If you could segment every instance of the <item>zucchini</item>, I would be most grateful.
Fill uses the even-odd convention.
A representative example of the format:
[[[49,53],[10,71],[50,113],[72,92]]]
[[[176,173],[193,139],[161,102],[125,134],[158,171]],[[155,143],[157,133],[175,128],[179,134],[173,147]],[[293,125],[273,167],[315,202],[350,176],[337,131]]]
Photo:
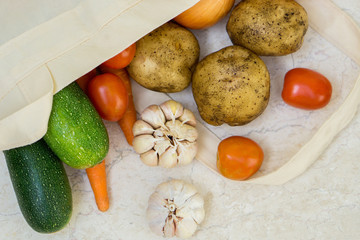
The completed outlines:
[[[45,140],[54,153],[65,163],[73,168],[82,169],[91,167],[101,162],[107,154],[109,149],[109,140],[107,131],[101,118],[93,106],[89,99],[76,82],[75,81],[54,95],[53,100],[53,104],[48,125],[48,130],[44,137]]]
[[[12,183],[17,199],[19,206],[24,217],[27,222],[35,231],[43,233],[50,233],[55,232],[63,228],[70,220],[72,212],[72,195],[70,185],[63,164],[42,139],[34,143],[26,146],[4,151],[5,158]]]

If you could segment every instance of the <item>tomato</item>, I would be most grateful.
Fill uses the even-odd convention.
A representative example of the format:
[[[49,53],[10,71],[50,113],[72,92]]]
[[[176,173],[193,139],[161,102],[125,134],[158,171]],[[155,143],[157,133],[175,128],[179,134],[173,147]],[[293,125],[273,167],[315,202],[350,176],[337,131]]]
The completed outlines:
[[[89,82],[87,90],[88,95],[91,101],[101,117],[106,120],[111,121],[117,121],[121,119],[127,109],[128,103],[128,93],[126,87],[124,83],[120,78],[113,74],[109,73],[105,73],[96,76]]]
[[[87,86],[90,80],[96,76],[97,74],[97,73],[96,69],[94,69],[84,75],[77,79],[76,81],[80,87],[81,87],[84,92],[88,91],[87,90]]]
[[[136,43],[134,43],[131,45],[126,49],[121,52],[115,56],[111,58],[100,65],[102,65],[110,68],[117,69],[124,68],[128,66],[134,57],[135,56],[136,48]]]
[[[307,110],[313,110],[321,108],[327,105],[331,99],[332,91],[332,87],[330,81],[326,77],[319,73],[315,71],[309,69],[303,68],[296,68],[287,72],[285,76],[283,89],[282,94],[283,101],[292,106]]]
[[[218,1],[210,0],[201,0],[190,8],[173,19],[178,23],[185,27],[193,29],[202,29],[210,27],[217,23],[229,13],[233,6],[235,1],[233,0],[216,0]]]
[[[217,159],[217,167],[222,175],[230,179],[237,180],[245,180],[257,172],[261,166],[264,156],[263,150],[257,143],[250,139],[245,137],[237,136],[232,136],[221,141],[218,146]]]

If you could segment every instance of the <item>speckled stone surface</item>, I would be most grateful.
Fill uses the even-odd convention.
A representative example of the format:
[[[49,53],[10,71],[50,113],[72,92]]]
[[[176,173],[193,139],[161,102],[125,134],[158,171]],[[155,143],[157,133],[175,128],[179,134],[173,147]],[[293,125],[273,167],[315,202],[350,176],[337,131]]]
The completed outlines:
[[[90,240],[94,239],[115,240],[123,240],[164,239],[153,234],[148,228],[145,216],[148,198],[158,184],[172,178],[182,179],[195,185],[205,199],[206,218],[201,224],[193,239],[235,240],[242,239],[317,239],[360,239],[360,182],[359,178],[360,162],[360,110],[354,119],[336,138],[310,169],[299,177],[281,186],[263,186],[231,181],[218,176],[197,161],[187,166],[170,170],[147,167],[140,161],[138,156],[127,143],[118,125],[114,123],[106,122],[110,137],[110,151],[106,161],[110,199],[110,209],[104,213],[98,211],[84,170],[76,170],[66,166],[73,193],[73,214],[70,222],[64,229],[54,234],[46,235],[35,232],[27,225],[19,209],[6,166],[3,154],[0,152],[0,239],[19,239]],[[269,69],[272,78],[271,99],[268,108],[260,118],[242,128],[236,128],[236,133],[250,137],[259,142],[267,156],[259,174],[270,172],[283,164],[308,140],[311,135],[341,102],[350,89],[356,77],[360,72],[360,67],[323,39],[310,28],[302,49],[296,53],[282,58],[263,58]],[[320,71],[333,80],[334,96],[331,107],[325,109],[321,112],[302,113],[282,103],[279,96],[284,72],[296,66],[310,67]],[[202,57],[208,52],[214,51],[231,43],[227,37],[223,35],[226,18],[215,26],[207,30],[194,31],[203,47]],[[356,0],[333,0],[336,4],[349,14],[360,24],[360,2]],[[173,98],[183,102],[185,106],[194,110],[196,106],[192,98],[190,88],[179,94],[172,94]],[[222,138],[232,135],[235,129],[227,126],[209,128]]]

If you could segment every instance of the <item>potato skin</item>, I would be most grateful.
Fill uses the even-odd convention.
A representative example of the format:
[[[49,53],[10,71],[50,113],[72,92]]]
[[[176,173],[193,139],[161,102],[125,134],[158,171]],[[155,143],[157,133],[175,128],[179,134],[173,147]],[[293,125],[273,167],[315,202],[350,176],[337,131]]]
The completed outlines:
[[[201,116],[203,120],[212,125],[217,126],[226,123],[231,126],[243,125],[249,123],[261,114],[265,109],[268,103],[270,95],[270,78],[269,73],[265,64],[258,56],[249,50],[240,46],[229,46],[209,55],[199,62],[194,72],[192,80],[192,89],[194,98]]]
[[[308,28],[308,19],[306,11],[303,7],[293,0],[243,0],[234,8],[229,18],[227,25],[227,32],[233,44],[242,46],[251,50],[261,56],[280,56],[289,54],[295,52],[302,46],[304,37]]]
[[[137,49],[134,58],[127,69],[131,77],[142,86],[153,91],[164,92],[168,93],[181,91],[188,87],[191,81],[192,73],[199,59],[200,49],[199,44],[195,36],[188,30],[173,22],[168,22],[153,31],[136,42]]]

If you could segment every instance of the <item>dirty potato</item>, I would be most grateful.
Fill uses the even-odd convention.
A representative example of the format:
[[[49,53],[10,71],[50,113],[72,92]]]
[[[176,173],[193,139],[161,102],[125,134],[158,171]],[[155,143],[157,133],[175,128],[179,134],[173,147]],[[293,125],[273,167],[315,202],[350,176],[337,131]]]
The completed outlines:
[[[265,109],[268,103],[270,94],[270,78],[269,73],[265,64],[256,54],[245,48],[238,46],[229,46],[209,55],[199,62],[194,72],[192,80],[192,89],[194,98],[201,116],[207,123],[217,126],[226,123],[232,126],[243,125],[253,120],[261,114]]]
[[[294,0],[243,0],[234,8],[227,23],[227,32],[233,44],[239,45],[247,48],[259,55],[268,56],[278,56],[290,54],[300,49],[303,43],[304,36],[308,28],[308,18],[305,9]]]
[[[137,42],[137,47],[135,57],[127,68],[130,75],[134,80],[144,87],[156,91],[169,93],[182,91],[190,84],[192,73],[198,61],[200,51],[199,44],[195,36],[188,30],[175,23],[169,22],[152,31]]]

